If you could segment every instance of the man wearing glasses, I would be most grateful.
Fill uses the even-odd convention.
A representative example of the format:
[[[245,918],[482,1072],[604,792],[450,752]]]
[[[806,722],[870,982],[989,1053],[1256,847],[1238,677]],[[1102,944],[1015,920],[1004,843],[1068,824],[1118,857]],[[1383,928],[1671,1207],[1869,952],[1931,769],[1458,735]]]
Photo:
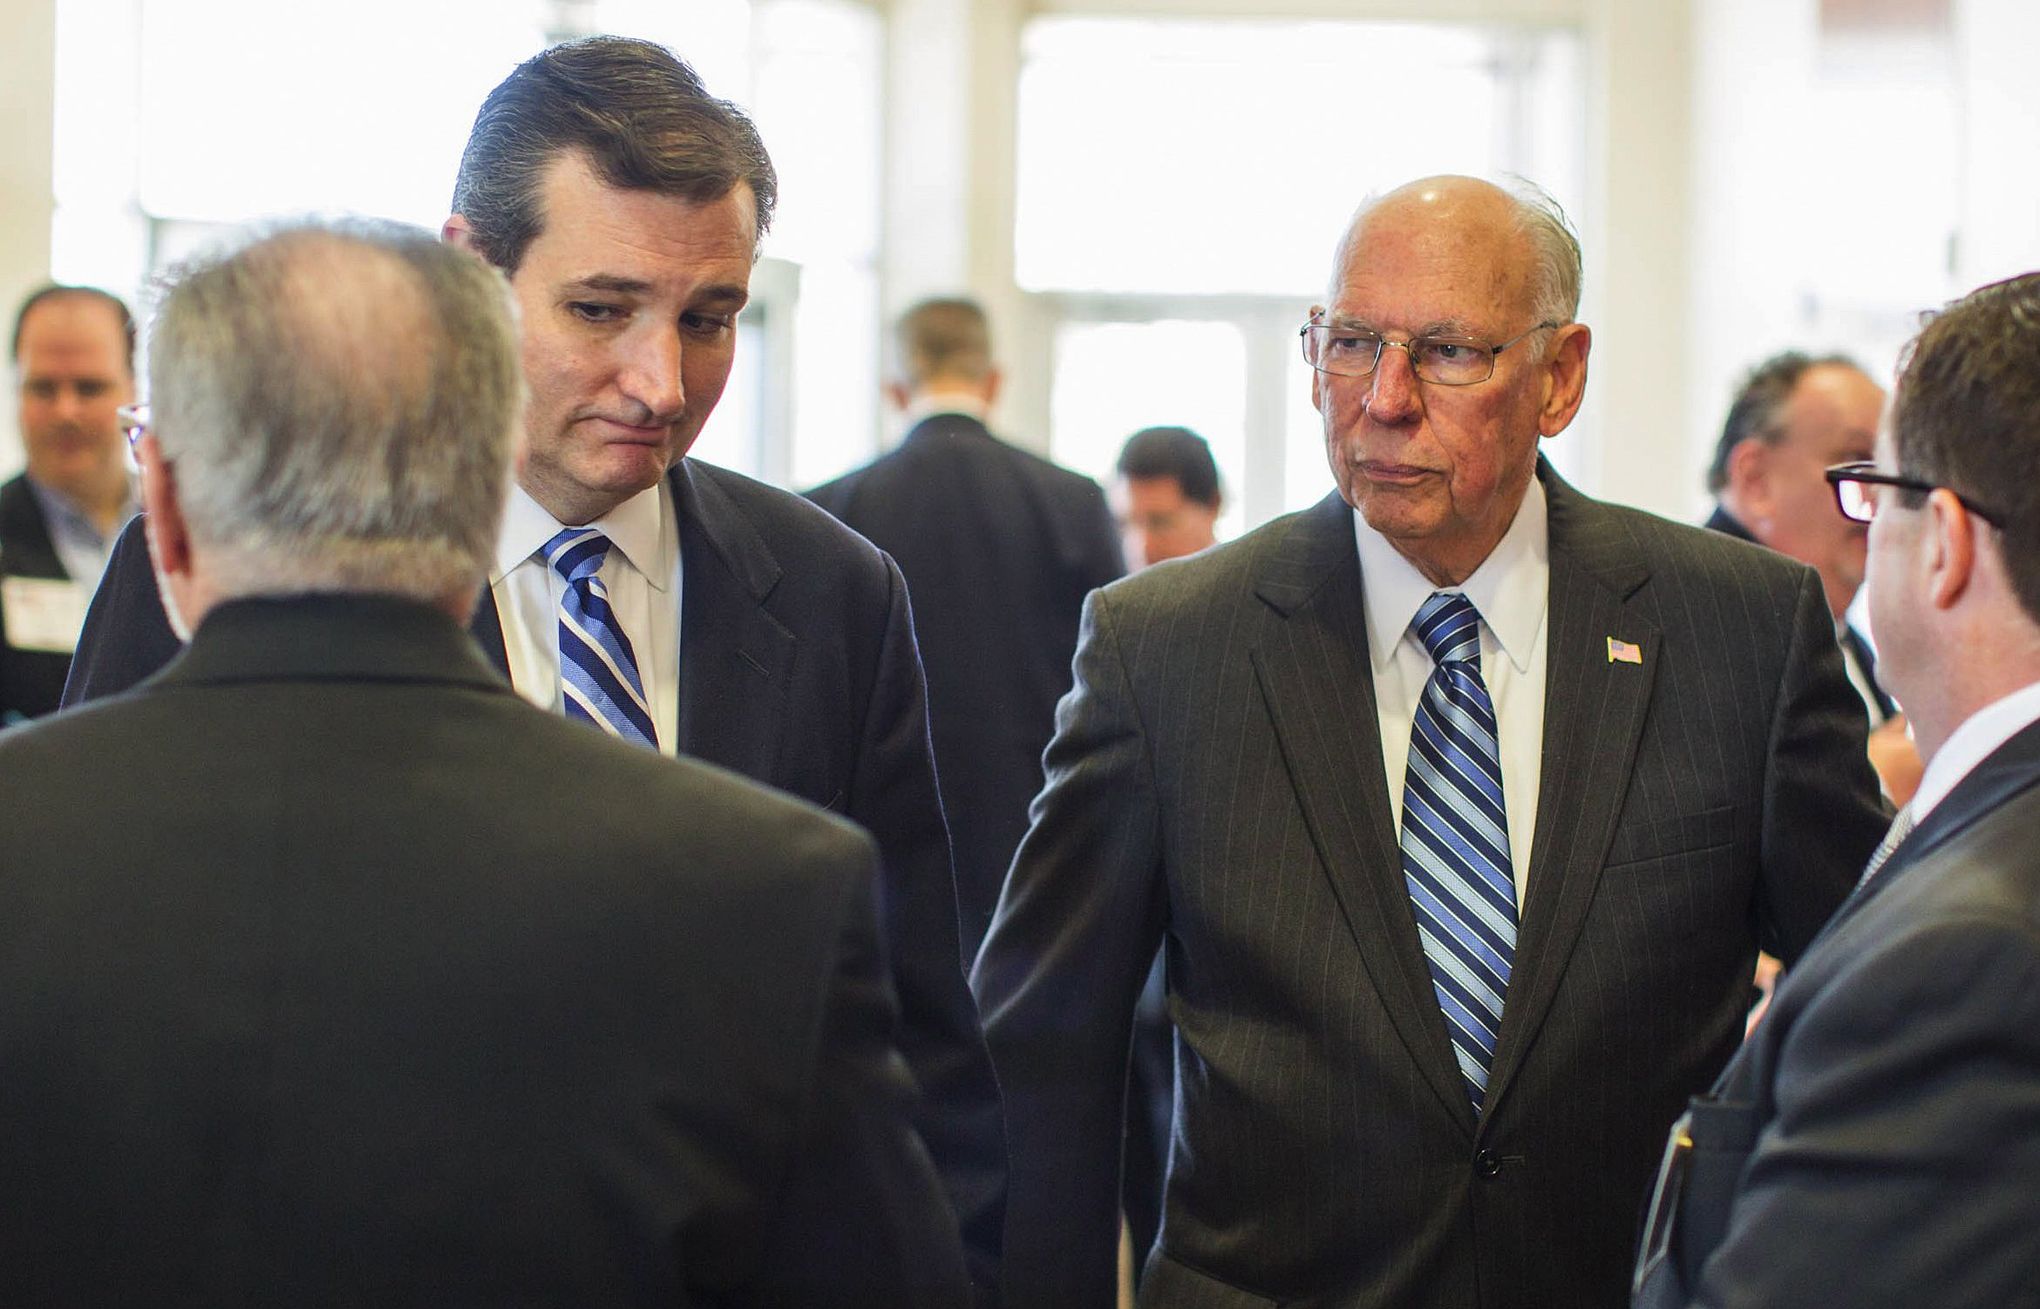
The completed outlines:
[[[1156,1305],[1614,1306],[1627,1300],[1637,1209],[1667,1124],[1734,1052],[1758,946],[1795,959],[1843,897],[1883,826],[1857,706],[1815,573],[1772,552],[1579,496],[1536,453],[1574,418],[1586,380],[1590,331],[1576,321],[1580,251],[1556,206],[1464,177],[1414,182],[1363,207],[1338,250],[1328,296],[1301,332],[1338,494],[1222,547],[1093,593],[1041,795],[973,978],[1007,1102],[1012,1168],[1006,1255],[1009,1306],[1110,1304],[1122,1093],[1133,1001],[1159,941],[1177,1035],[1178,1097],[1162,1233],[1147,1265],[1141,1302]]]
[[[1639,1306],[1778,1304],[1993,1306],[2033,1303],[2040,1264],[2040,858],[2040,475],[2040,273],[1974,291],[1931,321],[1915,341],[1873,461],[1829,470],[1843,514],[1869,526],[1868,605],[1886,679],[1906,706],[1927,768],[1846,906],[1779,989],[1771,1014],[1707,1096],[1696,1100],[1672,1133],[1638,1264]]]

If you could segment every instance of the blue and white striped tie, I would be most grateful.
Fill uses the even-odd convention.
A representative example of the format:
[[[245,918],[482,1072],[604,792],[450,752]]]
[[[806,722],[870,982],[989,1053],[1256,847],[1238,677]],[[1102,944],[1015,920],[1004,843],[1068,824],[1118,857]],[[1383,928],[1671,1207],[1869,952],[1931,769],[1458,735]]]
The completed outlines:
[[[1483,1103],[1513,959],[1517,919],[1494,709],[1480,672],[1479,614],[1463,594],[1434,593],[1418,611],[1413,628],[1436,663],[1416,713],[1410,745],[1400,845],[1404,872],[1425,956],[1461,1072],[1477,1113]]]
[[[609,539],[593,527],[564,528],[542,547],[548,563],[567,583],[561,602],[558,636],[564,711],[567,717],[592,722],[618,738],[658,749],[656,731],[632,646],[612,612],[606,587],[597,574],[610,548]]]

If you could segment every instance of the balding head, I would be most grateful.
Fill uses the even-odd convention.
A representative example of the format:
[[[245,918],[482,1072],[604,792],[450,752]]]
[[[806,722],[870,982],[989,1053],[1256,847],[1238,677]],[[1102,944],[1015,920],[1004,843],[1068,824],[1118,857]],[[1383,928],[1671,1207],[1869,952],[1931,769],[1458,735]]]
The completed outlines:
[[[289,227],[181,275],[157,316],[150,368],[155,434],[195,558],[213,596],[322,591],[395,593],[433,601],[474,593],[491,558],[522,401],[516,335],[505,284],[478,259],[396,223],[354,223]]]
[[[1535,320],[1567,323],[1577,316],[1582,276],[1582,257],[1576,234],[1558,205],[1542,189],[1518,179],[1509,189],[1475,177],[1440,175],[1411,182],[1368,200],[1355,214],[1339,245],[1333,267],[1334,291],[1356,243],[1370,230],[1413,230],[1438,243],[1457,243],[1460,249],[1479,255],[1478,265],[1490,268],[1490,292],[1499,296],[1521,296]],[[1493,259],[1496,249],[1506,250],[1506,258]]]

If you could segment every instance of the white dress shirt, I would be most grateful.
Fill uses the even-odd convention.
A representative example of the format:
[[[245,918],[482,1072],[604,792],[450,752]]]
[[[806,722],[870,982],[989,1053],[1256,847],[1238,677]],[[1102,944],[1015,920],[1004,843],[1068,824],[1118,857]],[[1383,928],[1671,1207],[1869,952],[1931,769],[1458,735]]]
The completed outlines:
[[[677,517],[666,478],[591,523],[612,543],[598,574],[608,590],[612,611],[632,647],[656,728],[660,751],[669,757],[677,754],[681,565]],[[553,712],[564,712],[558,645],[559,608],[567,584],[539,552],[564,527],[519,486],[512,485],[489,587],[502,625],[510,677],[516,691],[533,704]]]
[[[1546,675],[1546,619],[1549,585],[1547,502],[1541,483],[1533,478],[1513,523],[1490,555],[1460,587],[1437,588],[1354,511],[1385,776],[1400,831],[1409,745],[1415,714],[1435,663],[1410,626],[1423,603],[1439,589],[1464,593],[1480,614],[1481,672],[1495,709],[1511,863],[1519,910],[1524,903],[1539,789]]]
[[[1926,765],[1920,784],[1909,804],[1915,828],[1979,764],[2013,736],[2040,719],[2040,682],[2017,690],[1974,713],[1951,734]]]

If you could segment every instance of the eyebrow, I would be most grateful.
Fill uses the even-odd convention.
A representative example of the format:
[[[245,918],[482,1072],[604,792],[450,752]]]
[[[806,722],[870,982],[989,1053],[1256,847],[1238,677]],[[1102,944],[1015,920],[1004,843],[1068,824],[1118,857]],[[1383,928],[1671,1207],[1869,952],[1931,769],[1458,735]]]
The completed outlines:
[[[1479,339],[1480,333],[1461,320],[1442,319],[1432,321],[1411,333],[1412,338],[1443,336],[1458,336]],[[1379,335],[1382,330],[1366,320],[1347,316],[1336,316],[1330,319],[1330,325],[1344,329],[1365,332]]]
[[[566,283],[562,289],[562,294],[589,293],[603,293],[633,296],[645,296],[656,290],[653,284],[645,280],[610,274],[595,274]],[[694,298],[711,302],[743,304],[748,302],[749,296],[746,288],[732,284],[719,284],[704,289]]]

